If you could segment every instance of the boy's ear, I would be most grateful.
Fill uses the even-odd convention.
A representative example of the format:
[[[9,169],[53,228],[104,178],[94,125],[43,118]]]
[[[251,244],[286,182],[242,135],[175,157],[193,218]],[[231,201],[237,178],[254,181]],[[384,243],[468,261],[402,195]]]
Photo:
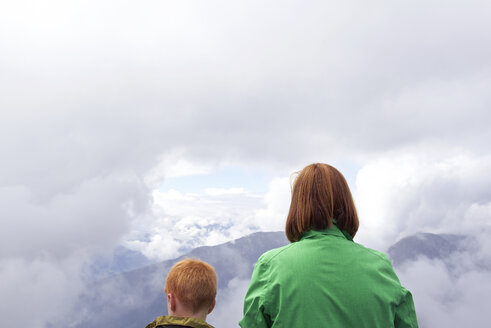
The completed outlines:
[[[176,299],[174,294],[170,293],[168,293],[167,296],[168,307],[171,311],[175,312],[176,308]]]
[[[213,310],[216,304],[216,299],[214,299],[208,310],[207,314],[210,314]]]

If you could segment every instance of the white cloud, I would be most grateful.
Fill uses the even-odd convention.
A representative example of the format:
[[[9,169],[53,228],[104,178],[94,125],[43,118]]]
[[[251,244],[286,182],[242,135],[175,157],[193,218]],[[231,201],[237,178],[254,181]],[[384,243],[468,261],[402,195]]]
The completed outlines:
[[[217,328],[225,328],[238,325],[239,320],[242,319],[243,307],[243,303],[249,284],[249,280],[242,280],[237,278],[233,278],[229,282],[226,289],[223,290],[223,295],[218,295],[216,308],[207,318],[207,322]]]
[[[487,187],[491,181],[491,159],[487,156],[478,156],[464,152],[449,152],[430,148],[426,150],[420,149],[407,149],[391,152],[369,162],[360,170],[357,176],[355,196],[360,216],[360,230],[357,238],[369,246],[384,250],[400,238],[418,232],[455,233],[474,233],[489,224],[488,205],[491,201],[491,196]]]
[[[9,220],[4,220],[0,232],[0,256],[13,257],[19,256],[29,258],[34,258],[41,254],[46,253],[60,257],[68,256],[81,249],[96,250],[100,251],[115,244],[128,227],[130,222],[140,214],[147,210],[146,198],[147,190],[135,176],[114,174],[103,178],[96,178],[84,181],[69,191],[55,195],[47,200],[41,199],[27,187],[0,187],[0,216]]]
[[[21,321],[26,325],[36,328],[43,328],[48,321],[61,317],[70,311],[83,286],[80,275],[81,262],[79,258],[74,257],[60,261],[47,257],[33,259],[0,259],[0,288],[3,302],[0,311],[2,327],[15,327]]]
[[[316,159],[354,158],[368,164],[360,173],[359,201],[362,223],[360,238],[380,247],[418,227],[439,231],[462,225],[471,231],[470,215],[481,224],[486,224],[489,180],[486,155],[491,141],[489,123],[491,46],[485,41],[490,33],[489,6],[478,0],[449,4],[440,0],[405,3],[386,1],[348,3],[344,1],[230,1],[220,0],[167,2],[152,0],[144,2],[86,1],[77,3],[49,0],[41,2],[23,1],[3,2],[0,6],[0,87],[3,93],[0,102],[0,259],[27,264],[47,254],[52,262],[44,268],[58,268],[55,262],[95,249],[107,252],[125,236],[132,235],[135,242],[155,244],[153,257],[161,247],[182,239],[189,246],[204,243],[211,244],[258,229],[270,230],[282,229],[288,205],[286,188],[271,192],[264,201],[246,194],[172,194],[156,197],[164,206],[147,210],[153,199],[148,190],[164,178],[203,173],[228,162],[274,169],[281,177],[289,167],[299,168]],[[448,156],[424,160],[434,150],[430,143],[441,149],[465,149],[464,162],[452,164]],[[433,164],[432,160],[449,166],[448,170]],[[46,318],[41,310],[30,315]],[[407,150],[407,159],[403,159],[399,149]],[[413,163],[419,170],[413,179]]]
[[[144,226],[140,227],[143,231],[139,235],[149,235],[148,240],[144,241],[134,239],[127,242],[128,247],[140,250],[147,256],[154,259],[167,259],[179,256],[194,247],[205,245],[214,245],[244,236],[255,231],[283,231],[290,200],[290,189],[289,178],[275,178],[270,182],[268,191],[265,195],[247,192],[243,187],[229,188],[207,188],[201,193],[183,193],[173,189],[165,192],[153,190],[153,213],[155,220],[150,221]]]
[[[0,229],[0,287],[3,303],[0,319],[0,326],[10,327],[21,318],[27,324],[34,327],[45,327],[46,322],[57,319],[69,312],[79,293],[84,288],[86,271],[92,254],[108,254],[119,241],[122,235],[130,227],[130,222],[146,211],[146,189],[138,178],[130,174],[114,174],[104,177],[89,179],[80,183],[64,193],[59,193],[47,199],[40,197],[27,186],[0,187],[0,216],[2,220],[2,229]]]
[[[489,277],[491,270],[491,254],[488,247],[490,243],[483,243],[479,242],[478,246],[471,249],[454,254],[450,259],[443,260],[430,260],[426,258],[421,258],[414,261],[405,263],[402,267],[397,270],[402,283],[412,292],[420,325],[424,327],[445,327],[456,328],[465,326],[478,327],[488,325],[486,317],[478,314],[485,313],[491,305],[488,295],[491,291],[491,281]],[[489,230],[478,235],[478,241],[489,240]]]
[[[258,1],[235,2],[219,0],[203,2],[181,1],[177,3],[150,1],[133,6],[105,1],[96,3],[98,10],[92,10],[93,2],[75,5],[46,2],[41,6],[19,2],[6,6],[2,13],[0,39],[6,45],[0,59],[9,65],[4,71],[2,83],[5,89],[4,108],[12,108],[3,127],[10,137],[21,126],[25,138],[12,138],[20,150],[33,148],[29,141],[50,153],[42,144],[51,146],[66,140],[55,136],[70,135],[69,141],[77,141],[74,154],[90,149],[91,161],[100,161],[120,151],[120,142],[130,158],[123,156],[119,160],[122,165],[130,163],[144,171],[154,166],[161,154],[184,151],[193,163],[203,163],[198,172],[225,157],[253,163],[287,162],[299,167],[306,159],[321,155],[334,157],[382,150],[431,138],[444,138],[451,144],[459,143],[482,152],[490,133],[484,132],[487,113],[490,58],[490,47],[482,41],[490,28],[480,1],[469,1],[462,5],[433,1],[434,6],[442,8],[436,25],[433,10],[384,1],[368,4],[361,1],[352,6],[341,1],[314,1],[299,11],[297,1],[263,3]],[[22,97],[22,90],[28,90],[30,97]],[[22,117],[35,117],[32,123]],[[163,174],[158,168],[155,177]],[[183,174],[176,170],[169,175]]]
[[[231,195],[236,194],[243,194],[244,192],[244,188],[206,188],[204,191],[206,195],[213,196]]]
[[[282,231],[284,228],[290,204],[291,196],[290,178],[275,178],[270,183],[268,191],[264,197],[265,207],[259,209],[255,212],[254,219],[254,223],[258,226],[261,231]]]
[[[163,154],[159,156],[158,164],[148,171],[145,176],[145,182],[149,185],[156,185],[166,179],[171,178],[186,176],[209,173],[211,169],[210,165],[201,164],[187,160],[184,149],[175,149],[169,154]]]
[[[241,187],[233,189],[216,189],[202,193],[182,193],[172,189],[166,192],[153,190],[153,212],[156,219],[143,228],[150,237],[148,241],[130,241],[129,245],[133,248],[141,250],[146,256],[156,259],[167,259],[176,257],[193,248],[204,245],[213,245],[237,238],[257,230],[251,219],[256,208],[262,206],[262,198],[258,195],[246,193]]]

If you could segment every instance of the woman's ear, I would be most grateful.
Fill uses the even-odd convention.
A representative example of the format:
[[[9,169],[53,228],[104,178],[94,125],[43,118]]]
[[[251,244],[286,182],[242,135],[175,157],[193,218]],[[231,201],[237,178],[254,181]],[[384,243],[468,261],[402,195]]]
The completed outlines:
[[[208,310],[207,314],[208,312],[208,314],[212,312],[216,304],[216,299],[214,299]]]

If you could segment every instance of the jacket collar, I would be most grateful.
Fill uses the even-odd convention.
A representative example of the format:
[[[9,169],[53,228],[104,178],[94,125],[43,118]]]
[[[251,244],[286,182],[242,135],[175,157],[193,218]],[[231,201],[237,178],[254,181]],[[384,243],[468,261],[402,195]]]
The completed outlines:
[[[161,325],[169,325],[169,324],[186,326],[196,328],[212,328],[214,327],[208,324],[204,321],[197,319],[188,317],[170,316],[160,316],[155,319],[156,327],[160,326]]]
[[[334,223],[330,228],[322,230],[316,230],[312,229],[308,231],[302,233],[302,235],[301,239],[308,238],[315,238],[324,235],[330,235],[346,239],[350,241],[354,241],[353,240],[351,236],[348,232],[340,230]]]

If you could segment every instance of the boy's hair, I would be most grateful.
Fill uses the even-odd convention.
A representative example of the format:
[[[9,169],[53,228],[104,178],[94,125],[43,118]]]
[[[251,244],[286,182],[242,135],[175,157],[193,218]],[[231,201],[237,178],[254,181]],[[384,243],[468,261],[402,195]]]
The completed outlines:
[[[213,267],[207,263],[196,259],[186,259],[176,263],[169,272],[166,280],[165,293],[172,293],[183,303],[195,313],[202,309],[211,305],[215,299],[217,291],[217,276]]]

